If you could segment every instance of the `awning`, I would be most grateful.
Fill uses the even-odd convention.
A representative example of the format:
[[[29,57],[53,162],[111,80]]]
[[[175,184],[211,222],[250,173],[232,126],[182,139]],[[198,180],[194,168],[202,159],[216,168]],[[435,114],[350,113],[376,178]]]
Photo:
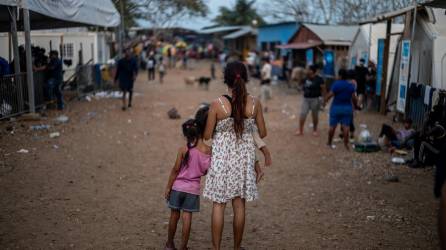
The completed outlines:
[[[31,17],[31,29],[48,29],[65,27],[86,26],[117,27],[120,23],[120,15],[113,3],[109,0],[53,0],[49,1],[35,0],[0,0],[0,31],[10,31],[10,22],[8,10],[5,6],[10,6],[29,9]],[[18,21],[18,29],[22,31],[22,27]]]
[[[321,45],[322,45],[322,42],[319,42],[315,41],[313,42],[309,42],[293,43],[284,45],[280,45],[276,46],[277,48],[284,49],[306,49],[314,47]]]

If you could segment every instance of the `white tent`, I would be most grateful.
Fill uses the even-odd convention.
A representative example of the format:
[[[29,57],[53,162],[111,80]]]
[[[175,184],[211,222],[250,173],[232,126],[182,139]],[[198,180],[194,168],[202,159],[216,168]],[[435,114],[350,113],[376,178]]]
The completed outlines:
[[[45,29],[50,28],[88,25],[106,27],[117,27],[120,23],[120,15],[110,0],[54,0],[50,1],[32,0],[0,0],[0,5],[16,7],[29,10],[30,12],[36,16],[31,16],[31,29]],[[0,21],[9,25],[9,13],[2,11]],[[0,26],[1,27],[5,28],[5,25]],[[2,31],[9,31],[8,29]]]
[[[419,16],[417,19],[416,30],[412,47],[412,61],[410,82],[414,82],[429,85],[435,88],[446,90],[446,17],[444,9],[427,8],[427,16]]]

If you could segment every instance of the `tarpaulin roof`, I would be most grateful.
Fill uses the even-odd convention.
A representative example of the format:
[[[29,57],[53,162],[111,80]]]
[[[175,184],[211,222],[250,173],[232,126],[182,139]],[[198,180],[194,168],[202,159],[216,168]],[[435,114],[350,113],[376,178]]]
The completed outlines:
[[[53,0],[49,1],[35,0],[0,0],[0,31],[9,31],[10,23],[8,10],[5,6],[10,6],[29,9],[31,17],[31,29],[45,29],[65,27],[82,26],[91,25],[91,26],[114,27],[118,26],[120,23],[120,15],[111,0]],[[18,24],[19,29],[22,27]]]

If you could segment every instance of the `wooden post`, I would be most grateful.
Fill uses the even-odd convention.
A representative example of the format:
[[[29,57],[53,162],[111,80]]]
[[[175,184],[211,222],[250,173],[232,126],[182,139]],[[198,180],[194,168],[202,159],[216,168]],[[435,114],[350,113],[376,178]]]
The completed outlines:
[[[391,33],[392,19],[388,19],[387,21],[386,32],[386,36],[384,48],[383,67],[383,73],[381,85],[380,108],[380,113],[384,115],[386,114],[387,108],[386,96],[387,90],[388,69],[389,61],[389,55],[390,47]]]
[[[35,113],[36,110],[35,107],[34,82],[33,76],[32,57],[31,45],[30,24],[30,19],[29,10],[27,9],[23,9],[23,17],[25,37],[26,62],[27,78],[28,92],[28,96],[30,111],[30,113]]]

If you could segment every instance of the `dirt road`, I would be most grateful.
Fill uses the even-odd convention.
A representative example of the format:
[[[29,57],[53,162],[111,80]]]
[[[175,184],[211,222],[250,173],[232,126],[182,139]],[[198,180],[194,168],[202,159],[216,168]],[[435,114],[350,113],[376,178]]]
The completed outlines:
[[[169,213],[162,196],[169,172],[175,158],[177,148],[183,145],[179,125],[204,101],[208,102],[226,91],[221,80],[213,81],[209,91],[184,85],[184,77],[208,75],[209,64],[194,64],[195,69],[186,71],[176,70],[169,71],[164,84],[147,83],[145,71],[137,79],[134,107],[130,111],[122,112],[118,99],[106,99],[70,102],[65,114],[70,117],[70,123],[52,126],[49,131],[30,131],[29,126],[36,123],[53,124],[53,118],[60,113],[50,112],[48,118],[39,122],[2,122],[0,144],[0,249],[162,249],[165,241]],[[438,243],[436,229],[437,202],[432,195],[432,169],[415,170],[391,164],[388,153],[364,154],[347,152],[340,146],[332,151],[325,146],[328,119],[326,113],[322,114],[321,135],[318,139],[308,134],[301,138],[294,137],[301,98],[298,94],[284,88],[274,87],[274,98],[269,105],[270,109],[266,116],[269,135],[266,140],[272,152],[274,165],[266,171],[266,177],[260,185],[261,199],[248,204],[244,244],[247,249],[436,249]],[[211,202],[202,198],[202,211],[194,215],[190,249],[210,249],[210,226]],[[367,123],[375,135],[380,124],[388,119],[375,114],[360,113],[356,123]],[[232,245],[231,206],[227,207],[223,249],[229,249]],[[183,117],[179,120],[169,120],[165,112],[175,106]],[[384,180],[387,175],[398,175],[401,182],[391,183]],[[258,83],[254,81],[249,84],[250,93],[258,94]],[[50,139],[49,132],[60,131],[61,137]],[[16,153],[24,148],[30,153]]]

